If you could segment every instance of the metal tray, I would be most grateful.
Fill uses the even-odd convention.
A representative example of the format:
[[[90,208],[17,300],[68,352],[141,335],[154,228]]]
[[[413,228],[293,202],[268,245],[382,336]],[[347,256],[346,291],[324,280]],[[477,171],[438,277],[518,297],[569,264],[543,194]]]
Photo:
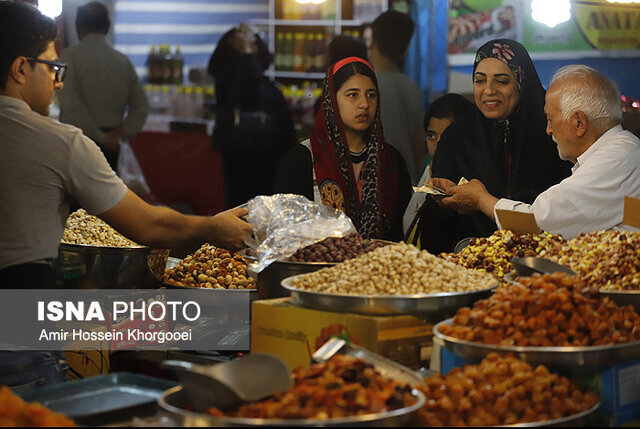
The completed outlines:
[[[335,312],[346,312],[371,315],[412,314],[422,314],[437,315],[450,314],[461,307],[470,306],[476,301],[490,296],[498,284],[486,289],[468,292],[454,292],[425,295],[380,295],[376,296],[360,295],[332,294],[302,290],[291,286],[292,281],[299,276],[293,276],[282,281],[282,287],[290,291],[294,302],[299,305],[304,307]]]
[[[599,292],[603,297],[607,297],[614,302],[620,306],[631,305],[633,306],[636,312],[640,314],[640,291],[630,290],[610,290],[600,289]]]
[[[490,353],[495,352],[502,354],[512,353],[519,358],[533,365],[544,365],[551,369],[563,369],[567,370],[586,369],[595,369],[640,359],[640,341],[603,346],[555,347],[513,346],[494,345],[467,341],[444,335],[440,331],[440,325],[451,325],[453,319],[447,319],[437,324],[434,328],[434,335],[442,340],[447,348],[457,355],[475,361],[480,360]]]
[[[81,380],[49,385],[18,393],[27,402],[35,401],[55,411],[63,413],[73,419],[76,423],[86,425],[99,425],[128,420],[132,417],[150,415],[157,412],[157,399],[161,396],[162,392],[176,386],[176,382],[129,373],[118,373],[110,375],[103,375]]]
[[[533,427],[565,427],[569,426],[574,427],[586,426],[590,423],[590,419],[600,406],[600,402],[598,402],[590,409],[577,414],[557,419],[542,421],[524,423],[520,423],[511,425],[496,426],[499,427],[522,427],[526,428]]]
[[[411,406],[387,412],[347,417],[336,419],[319,420],[307,419],[261,419],[255,418],[215,417],[203,413],[185,410],[188,405],[187,396],[180,385],[168,390],[161,395],[157,402],[161,408],[171,413],[179,425],[187,427],[220,426],[286,426],[290,427],[315,426],[406,426],[410,423],[413,413],[422,407],[426,401],[424,395],[416,389],[412,391],[417,403]]]

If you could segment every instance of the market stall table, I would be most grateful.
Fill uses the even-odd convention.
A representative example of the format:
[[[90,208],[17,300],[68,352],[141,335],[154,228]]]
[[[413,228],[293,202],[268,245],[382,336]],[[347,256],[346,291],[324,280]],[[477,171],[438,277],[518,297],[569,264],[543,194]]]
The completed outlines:
[[[195,214],[210,215],[223,211],[225,207],[224,186],[220,153],[214,151],[211,147],[210,136],[204,132],[167,132],[143,131],[136,136],[131,145],[151,190],[150,202],[171,205],[188,205]]]

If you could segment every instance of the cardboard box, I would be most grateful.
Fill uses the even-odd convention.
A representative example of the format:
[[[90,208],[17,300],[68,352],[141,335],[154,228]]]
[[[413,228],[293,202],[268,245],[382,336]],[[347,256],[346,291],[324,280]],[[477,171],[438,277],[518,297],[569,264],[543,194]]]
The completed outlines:
[[[108,374],[110,370],[110,360],[109,341],[104,341],[96,340],[92,341],[74,342],[68,345],[65,349],[65,358],[69,367],[69,376],[71,380],[93,377],[99,375]],[[84,327],[90,327],[83,330],[94,332],[107,332],[106,327],[98,324],[85,323]]]
[[[599,391],[599,395],[601,403],[591,423],[607,426],[637,426],[640,421],[640,360],[638,360],[595,370],[577,370],[569,374],[549,368],[552,372],[558,372],[572,380],[581,387],[595,392]],[[451,369],[472,363],[477,363],[456,355],[443,346],[440,351],[441,367],[441,372],[446,375]]]
[[[433,324],[416,317],[407,315],[389,316],[369,316],[356,314],[328,312],[298,307],[292,304],[290,298],[254,301],[252,305],[251,353],[269,353],[282,358],[291,369],[308,366],[313,352],[333,336],[339,336],[365,348],[414,369],[427,366],[431,353]]]

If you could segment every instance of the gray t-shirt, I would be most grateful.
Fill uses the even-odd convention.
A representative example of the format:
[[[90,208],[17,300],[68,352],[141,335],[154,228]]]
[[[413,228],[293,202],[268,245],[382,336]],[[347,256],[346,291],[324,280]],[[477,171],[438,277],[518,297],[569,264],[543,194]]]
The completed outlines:
[[[92,214],[100,214],[112,208],[122,200],[127,192],[126,186],[111,169],[97,145],[82,134],[81,130],[72,126],[63,124],[34,112],[27,103],[16,98],[0,95],[0,269],[8,266],[56,257],[72,199]]]
[[[381,112],[381,118],[386,142],[395,147],[400,153],[405,161],[411,180],[415,184],[419,177],[419,173],[416,169],[413,150],[413,138],[415,130],[422,126],[424,111],[422,105],[421,90],[411,79],[401,72],[387,71],[376,71],[380,94]]]

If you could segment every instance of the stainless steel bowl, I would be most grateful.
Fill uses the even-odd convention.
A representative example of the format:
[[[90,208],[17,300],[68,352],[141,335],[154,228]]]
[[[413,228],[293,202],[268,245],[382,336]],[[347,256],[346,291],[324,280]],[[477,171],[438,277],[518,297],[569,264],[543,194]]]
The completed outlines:
[[[631,305],[633,306],[636,312],[640,313],[640,291],[636,290],[610,290],[600,289],[599,291],[601,296],[606,297],[613,301],[620,306]]]
[[[517,357],[533,365],[544,365],[551,369],[564,369],[568,370],[583,369],[597,369],[640,359],[640,341],[601,346],[551,347],[517,346],[509,346],[488,344],[463,340],[445,335],[440,332],[440,326],[445,325],[451,325],[453,319],[447,319],[437,324],[434,328],[434,335],[443,341],[446,347],[455,354],[473,361],[479,361],[492,352],[503,354],[512,353]]]
[[[256,283],[260,299],[270,299],[290,296],[290,292],[281,286],[282,280],[291,276],[313,272],[322,268],[334,266],[337,263],[311,262],[293,262],[275,261],[259,273],[253,273],[249,267],[249,271],[257,278]],[[249,249],[244,249],[239,253],[250,261],[254,261],[257,259],[249,253]]]
[[[170,413],[176,419],[179,426],[190,427],[242,426],[294,426],[298,427],[305,426],[406,426],[411,422],[412,415],[424,405],[426,401],[424,396],[419,390],[413,390],[412,393],[416,399],[416,404],[411,406],[387,412],[357,416],[353,416],[336,419],[319,420],[307,419],[269,419],[222,417],[216,417],[199,412],[189,411],[185,409],[190,405],[186,394],[180,385],[164,392],[158,400],[159,406]]]
[[[431,319],[454,313],[458,308],[472,305],[475,301],[488,297],[497,286],[497,282],[489,288],[473,291],[440,293],[425,295],[379,295],[375,296],[363,295],[330,294],[326,293],[309,291],[295,288],[291,285],[296,277],[291,277],[282,281],[282,287],[290,291],[295,303],[304,307],[335,312],[347,312],[374,315],[410,314],[419,315]]]
[[[110,289],[153,288],[160,287],[160,279],[165,267],[169,251],[167,250],[152,249],[148,247],[130,248],[105,247],[62,243],[59,246],[59,254],[53,265],[57,283],[60,287],[70,289]]]
[[[591,419],[600,406],[600,401],[593,406],[593,407],[588,410],[569,416],[556,419],[525,423],[520,423],[511,425],[497,426],[500,427],[521,427],[525,428],[538,427],[569,427],[567,426],[575,427],[588,426],[592,424]]]

